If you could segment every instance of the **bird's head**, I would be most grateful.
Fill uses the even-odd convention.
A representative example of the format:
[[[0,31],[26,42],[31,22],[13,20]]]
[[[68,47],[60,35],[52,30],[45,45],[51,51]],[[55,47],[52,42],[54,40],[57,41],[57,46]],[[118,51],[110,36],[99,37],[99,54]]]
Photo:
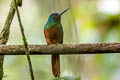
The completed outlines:
[[[69,8],[59,13],[54,13],[50,14],[49,18],[48,16],[48,21],[56,22],[60,22],[62,14],[64,14]]]

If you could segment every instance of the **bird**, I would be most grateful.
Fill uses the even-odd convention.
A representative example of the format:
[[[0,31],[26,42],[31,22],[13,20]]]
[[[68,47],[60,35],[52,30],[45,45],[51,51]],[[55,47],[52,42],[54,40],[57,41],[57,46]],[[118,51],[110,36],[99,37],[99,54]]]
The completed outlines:
[[[46,23],[44,27],[44,34],[47,44],[47,45],[54,44],[63,44],[63,28],[61,22],[61,17],[65,12],[69,10],[69,8],[68,8],[63,11],[59,13],[54,13],[50,14]],[[58,54],[52,54],[51,57],[52,70],[52,74],[53,72],[54,77],[60,77],[60,55]]]

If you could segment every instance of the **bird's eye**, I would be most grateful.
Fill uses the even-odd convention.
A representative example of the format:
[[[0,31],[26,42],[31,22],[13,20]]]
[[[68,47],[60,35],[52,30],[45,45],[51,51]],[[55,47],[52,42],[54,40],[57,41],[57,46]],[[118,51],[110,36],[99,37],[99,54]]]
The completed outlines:
[[[55,15],[53,15],[52,18],[54,19],[58,16]]]

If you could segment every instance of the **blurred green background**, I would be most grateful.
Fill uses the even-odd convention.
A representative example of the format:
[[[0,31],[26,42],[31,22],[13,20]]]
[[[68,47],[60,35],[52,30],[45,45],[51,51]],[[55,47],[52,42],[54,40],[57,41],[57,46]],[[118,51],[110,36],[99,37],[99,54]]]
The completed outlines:
[[[50,13],[55,12],[59,12],[65,10],[66,8],[70,8],[70,10],[62,16],[62,23],[64,31],[64,43],[84,43],[105,42],[119,42],[120,40],[120,0],[23,0],[23,5],[20,9],[21,16],[22,22],[24,26],[26,36],[29,44],[46,44],[43,31],[44,27],[44,23],[45,24]],[[70,76],[81,77],[82,80],[120,80],[119,73],[120,75],[120,62],[119,64],[120,55],[118,54],[106,54],[102,55],[67,55],[61,56],[61,76]],[[5,56],[4,67],[4,79],[2,80],[30,80],[28,64],[27,63],[26,56]],[[53,76],[51,70],[51,65],[50,56],[46,56],[43,55],[39,56],[31,56],[34,72],[35,76],[35,80],[49,80],[53,78]],[[18,24],[17,17],[15,16],[11,26],[11,31],[9,40],[7,44],[9,45],[18,44],[22,44],[22,41],[20,31]],[[9,7],[11,0],[0,0],[0,30],[2,29],[9,10]]]

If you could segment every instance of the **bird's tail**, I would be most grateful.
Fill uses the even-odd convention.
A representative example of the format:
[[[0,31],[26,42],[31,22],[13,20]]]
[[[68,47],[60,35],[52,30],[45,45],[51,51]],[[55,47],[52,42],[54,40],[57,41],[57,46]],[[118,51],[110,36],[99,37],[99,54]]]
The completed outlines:
[[[58,55],[52,55],[51,60],[52,58],[51,62],[52,60],[52,71],[54,76],[56,77],[60,77],[60,56]]]

